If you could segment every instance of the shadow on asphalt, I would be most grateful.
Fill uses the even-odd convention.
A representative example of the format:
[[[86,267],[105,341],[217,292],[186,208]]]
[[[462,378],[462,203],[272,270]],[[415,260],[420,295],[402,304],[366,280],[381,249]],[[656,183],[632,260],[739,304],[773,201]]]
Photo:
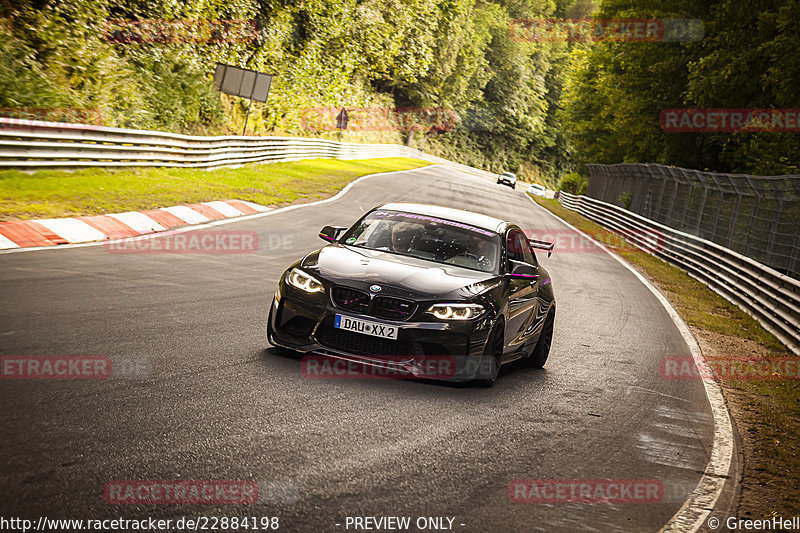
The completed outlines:
[[[535,369],[527,367],[519,360],[501,367],[499,378],[492,387],[482,387],[469,382],[453,382],[441,380],[406,378],[349,378],[327,379],[313,379],[308,381],[366,382],[388,384],[393,387],[397,384],[408,383],[415,392],[419,392],[420,387],[414,385],[426,386],[429,390],[456,389],[464,389],[487,392],[504,390],[504,383],[508,385],[514,384],[518,386],[520,379],[524,379],[526,386],[545,385],[548,378],[547,369]],[[260,353],[261,360],[266,363],[273,358],[279,358],[286,361],[296,361],[297,365],[296,370],[299,376],[301,372],[301,361],[307,354],[296,352],[282,348],[272,346],[264,349]]]

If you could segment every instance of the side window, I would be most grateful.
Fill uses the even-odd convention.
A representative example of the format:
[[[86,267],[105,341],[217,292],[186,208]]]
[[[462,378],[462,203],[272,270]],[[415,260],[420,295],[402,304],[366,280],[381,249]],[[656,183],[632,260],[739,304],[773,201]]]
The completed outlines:
[[[523,250],[523,254],[525,258],[524,261],[529,264],[533,265],[537,265],[537,262],[531,250],[530,244],[527,238],[524,234],[519,234],[521,241],[521,246]]]
[[[508,234],[507,249],[507,258],[510,260],[520,261],[524,261],[524,257],[518,243],[518,234],[513,232]]]
[[[513,231],[508,236],[508,246],[507,257],[512,260],[524,262],[530,264],[536,265],[537,263],[530,249],[530,247],[526,237],[520,231]]]

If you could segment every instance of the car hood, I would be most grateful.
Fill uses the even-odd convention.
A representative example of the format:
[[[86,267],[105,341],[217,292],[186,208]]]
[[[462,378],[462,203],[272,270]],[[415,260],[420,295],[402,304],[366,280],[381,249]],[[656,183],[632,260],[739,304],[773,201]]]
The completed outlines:
[[[305,257],[300,264],[305,269],[317,273],[323,278],[335,283],[343,283],[350,286],[361,286],[365,284],[382,284],[420,295],[441,296],[455,293],[467,298],[482,291],[485,287],[480,283],[494,279],[498,275],[464,268],[453,265],[446,265],[381,251],[348,247],[337,243],[325,247]]]

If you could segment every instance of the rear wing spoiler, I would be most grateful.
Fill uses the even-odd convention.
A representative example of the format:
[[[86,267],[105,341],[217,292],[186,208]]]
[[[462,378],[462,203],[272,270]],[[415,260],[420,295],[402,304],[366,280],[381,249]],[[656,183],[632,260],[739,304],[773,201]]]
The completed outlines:
[[[553,251],[554,247],[554,243],[532,239],[529,240],[530,245],[534,248],[546,250],[548,258],[550,257]]]

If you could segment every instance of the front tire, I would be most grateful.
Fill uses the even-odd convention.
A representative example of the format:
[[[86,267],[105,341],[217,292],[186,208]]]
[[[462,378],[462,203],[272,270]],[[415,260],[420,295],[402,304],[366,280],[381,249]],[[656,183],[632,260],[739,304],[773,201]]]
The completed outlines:
[[[549,353],[551,347],[554,327],[554,313],[552,310],[548,315],[543,326],[542,331],[528,361],[529,366],[535,368],[542,368],[546,363]]]
[[[479,377],[474,380],[475,385],[486,387],[491,387],[495,382],[499,374],[501,357],[503,352],[504,342],[504,330],[501,323],[493,329],[487,341],[478,372]]]

